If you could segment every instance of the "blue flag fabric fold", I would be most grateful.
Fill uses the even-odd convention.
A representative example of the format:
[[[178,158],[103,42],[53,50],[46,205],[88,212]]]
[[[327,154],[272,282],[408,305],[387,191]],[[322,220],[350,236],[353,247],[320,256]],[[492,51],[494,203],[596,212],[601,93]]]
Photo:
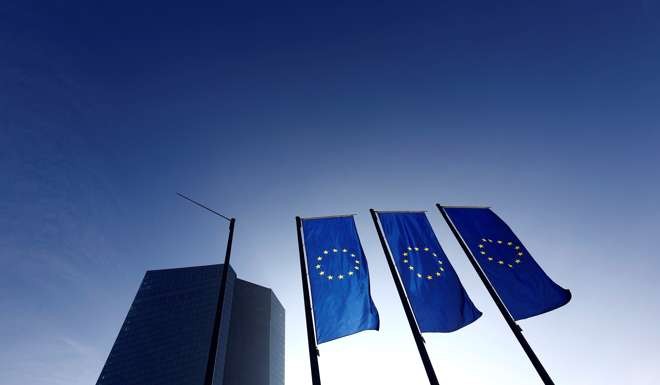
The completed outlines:
[[[514,319],[519,320],[535,316],[555,309],[564,305],[570,301],[571,297],[570,291],[562,288],[548,277],[506,223],[488,208],[458,208],[446,207],[445,210],[448,215],[491,283]]]
[[[452,332],[472,323],[482,315],[470,299],[448,259],[441,247],[425,214],[420,212],[378,212],[378,216],[387,242],[419,327],[421,332]]]
[[[330,218],[302,219],[304,240],[313,305],[317,343],[322,343],[353,334],[365,330],[379,330],[379,315],[371,297],[367,261],[360,242],[353,217],[328,217]]]

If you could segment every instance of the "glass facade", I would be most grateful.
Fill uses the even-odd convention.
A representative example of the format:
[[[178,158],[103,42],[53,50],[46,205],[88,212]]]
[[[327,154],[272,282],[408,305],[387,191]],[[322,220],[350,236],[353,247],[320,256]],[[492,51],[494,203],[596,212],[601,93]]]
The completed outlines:
[[[270,381],[268,383],[271,385],[284,385],[285,378],[285,374],[284,370],[285,366],[285,310],[283,306],[270,289],[270,316],[269,339],[270,343],[269,350]]]
[[[271,290],[242,280],[237,280],[234,295],[234,303],[230,328],[230,336],[228,344],[229,355],[225,365],[224,385],[259,385],[263,384],[278,385],[284,385],[284,309]]]
[[[98,380],[96,385],[203,385],[210,345],[214,315],[218,297],[222,265],[213,265],[187,268],[147,271]],[[284,384],[284,309],[271,290],[236,278],[235,273],[230,269],[219,336],[213,385],[252,384]]]

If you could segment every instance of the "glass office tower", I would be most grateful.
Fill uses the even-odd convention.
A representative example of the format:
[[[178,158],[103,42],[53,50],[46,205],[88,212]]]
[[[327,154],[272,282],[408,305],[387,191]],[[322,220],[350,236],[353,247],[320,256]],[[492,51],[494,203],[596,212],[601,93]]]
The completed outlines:
[[[218,299],[222,265],[206,266],[147,271],[97,382],[97,385],[203,385],[210,347],[215,308]],[[284,385],[284,308],[270,289],[237,278],[235,272],[230,268],[225,296],[214,372],[213,385]]]

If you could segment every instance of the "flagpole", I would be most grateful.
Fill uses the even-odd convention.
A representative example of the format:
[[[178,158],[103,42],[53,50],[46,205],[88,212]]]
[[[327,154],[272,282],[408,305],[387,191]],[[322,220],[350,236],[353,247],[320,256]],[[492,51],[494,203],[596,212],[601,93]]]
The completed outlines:
[[[398,275],[394,262],[385,238],[375,209],[369,209],[379,237],[380,242],[387,260],[392,276],[412,333],[427,375],[431,385],[439,385],[437,377],[424,344],[424,340],[415,319],[411,306],[407,297],[403,286]]]
[[[224,260],[223,270],[221,277],[218,300],[217,300],[208,358],[204,380],[204,385],[212,385],[217,354],[218,346],[218,339],[220,331],[220,326],[222,322],[222,313],[227,282],[232,247],[234,231],[236,220],[234,217],[230,218],[180,193],[176,193],[181,197],[202,208],[228,221],[229,221],[229,231]]]
[[[516,338],[520,344],[545,385],[554,385],[554,383],[522,333],[522,329],[515,321],[506,307],[492,284],[484,272],[464,240],[443,206],[436,204],[436,206],[449,226],[453,234],[461,246],[464,252],[484,285]]]
[[[312,309],[306,261],[302,233],[302,219],[298,216],[296,216],[296,222],[297,236],[299,252],[304,303],[307,331],[308,348],[310,360],[310,367],[313,385],[321,385],[318,360],[319,352],[316,343],[316,339],[314,329],[314,323],[312,313]]]

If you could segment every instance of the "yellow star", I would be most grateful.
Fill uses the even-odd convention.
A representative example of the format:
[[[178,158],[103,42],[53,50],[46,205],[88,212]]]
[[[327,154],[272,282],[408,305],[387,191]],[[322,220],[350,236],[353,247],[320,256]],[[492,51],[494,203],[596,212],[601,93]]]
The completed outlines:
[[[404,258],[403,263],[408,263],[408,261],[409,260],[405,259]]]
[[[353,275],[353,273],[354,272],[350,271],[348,273],[349,276]]]
[[[354,266],[355,271],[356,270],[359,270],[359,266]]]
[[[320,256],[316,258],[318,259],[316,260],[321,261],[322,259],[322,257]]]
[[[487,253],[484,251],[479,252],[483,255],[484,255]]]
[[[514,266],[512,264],[508,264],[508,267],[512,268]]]
[[[488,260],[491,261],[494,259],[492,257],[488,257]]]
[[[343,275],[339,275],[338,277],[339,279],[343,279],[345,277]]]
[[[418,247],[414,247],[414,250],[417,251],[420,249]]]
[[[483,244],[479,244],[478,246],[479,248],[483,248],[485,246]]]
[[[518,256],[522,256],[524,254],[522,252],[518,252]]]
[[[425,246],[424,251],[429,251],[429,249],[430,248],[426,247]]]
[[[329,279],[327,280],[332,280],[333,278],[332,274],[331,276],[330,274],[327,278]]]
[[[481,239],[483,242],[487,242],[487,239],[483,238]]]
[[[500,240],[497,240],[498,245],[499,244],[500,244],[504,243]]]
[[[346,253],[348,250],[344,248],[343,250],[342,248],[342,252]]]
[[[444,268],[442,267],[439,268],[441,269],[439,270],[444,271]]]
[[[516,263],[520,263],[520,259],[516,259],[515,262]]]
[[[437,254],[435,252],[431,254],[434,255],[432,256],[437,257]]]
[[[430,280],[432,279],[432,276],[431,275],[427,275],[427,279]]]
[[[332,251],[336,253],[338,250],[336,249],[332,249]]]
[[[515,246],[516,251],[517,250],[520,249],[520,246]]]
[[[422,278],[422,274],[418,273],[417,272],[417,276],[420,278]]]
[[[328,250],[324,250],[323,253],[324,254],[328,254]]]
[[[355,257],[355,254],[351,253],[351,257]]]
[[[357,264],[360,264],[360,261],[359,260],[355,260],[356,265]]]
[[[439,276],[437,277],[441,276],[441,273],[440,272],[436,272],[436,276]]]
[[[512,246],[512,242],[507,242],[508,247],[509,246]]]
[[[438,261],[438,263],[442,265],[443,263],[443,261]]]
[[[322,276],[325,274],[324,271],[322,271],[318,274]]]
[[[490,243],[494,242],[490,239],[488,239],[488,242]]]
[[[403,256],[407,256],[408,254],[409,253],[405,252],[404,251]]]
[[[318,263],[315,267],[317,268],[315,269],[320,269],[321,265],[319,264]]]
[[[497,262],[502,265],[503,264],[505,263],[501,260]]]
[[[407,248],[407,250],[412,251],[412,249],[409,245]]]
[[[409,266],[409,270],[414,270],[414,266],[410,265],[412,266]]]

